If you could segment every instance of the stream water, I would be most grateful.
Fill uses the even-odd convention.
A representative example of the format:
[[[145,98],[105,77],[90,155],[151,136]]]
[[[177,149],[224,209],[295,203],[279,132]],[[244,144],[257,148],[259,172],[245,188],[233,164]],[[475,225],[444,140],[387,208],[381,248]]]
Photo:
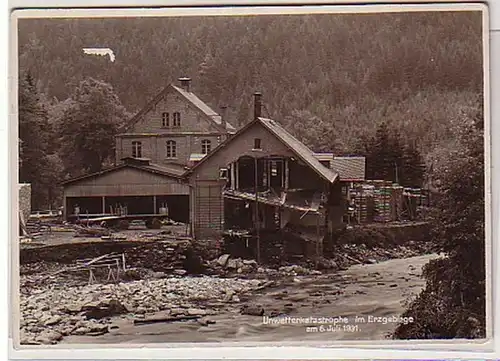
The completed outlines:
[[[292,277],[276,286],[264,289],[247,296],[242,296],[240,302],[228,304],[223,313],[208,318],[216,323],[203,326],[195,321],[134,325],[130,319],[117,319],[113,322],[115,326],[109,333],[99,336],[71,336],[64,339],[61,344],[117,344],[122,343],[133,344],[156,343],[239,341],[248,342],[355,340],[384,340],[396,327],[398,318],[406,309],[408,300],[418,294],[426,282],[421,277],[422,267],[437,255],[426,255],[404,259],[396,259],[374,264],[353,266],[346,270],[331,274],[318,276]],[[241,315],[240,310],[243,304],[260,305],[266,310],[286,311],[287,318],[268,318],[261,316]],[[309,324],[304,323],[307,317]]]

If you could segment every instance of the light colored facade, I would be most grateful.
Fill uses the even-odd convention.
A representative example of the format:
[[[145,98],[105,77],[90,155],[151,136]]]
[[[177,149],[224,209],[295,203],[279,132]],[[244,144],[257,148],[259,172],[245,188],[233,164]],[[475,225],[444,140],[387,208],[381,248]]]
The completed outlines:
[[[190,91],[190,78],[181,78],[179,86],[169,85],[161,92],[133,118],[123,132],[116,137],[116,162],[119,163],[121,159],[129,157],[150,159],[153,164],[166,164],[173,163],[186,166],[192,154],[207,154],[225,140],[231,134],[235,132],[235,128]]]

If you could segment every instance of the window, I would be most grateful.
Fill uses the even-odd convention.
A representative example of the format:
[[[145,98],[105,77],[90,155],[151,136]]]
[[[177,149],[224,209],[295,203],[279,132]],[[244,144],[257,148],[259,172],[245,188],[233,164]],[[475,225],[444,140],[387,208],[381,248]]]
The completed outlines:
[[[141,142],[137,141],[133,141],[132,144],[132,157],[135,158],[141,158],[142,156],[142,146]]]
[[[166,158],[177,158],[176,146],[176,142],[172,140],[170,140],[166,142]]]
[[[202,150],[202,154],[208,154],[211,150],[211,141],[209,140],[202,140],[201,144]]]
[[[278,169],[277,162],[273,160],[272,162],[271,160],[271,176],[276,177],[278,174]]]
[[[255,138],[254,141],[254,148],[252,149],[261,149],[261,139],[257,138]]]
[[[180,127],[181,119],[180,112],[174,112],[173,115],[173,126],[176,127]]]
[[[163,112],[162,115],[162,127],[169,127],[170,125],[170,120],[169,113],[167,112]]]
[[[219,178],[224,180],[228,180],[229,173],[227,168],[220,168],[219,171]]]

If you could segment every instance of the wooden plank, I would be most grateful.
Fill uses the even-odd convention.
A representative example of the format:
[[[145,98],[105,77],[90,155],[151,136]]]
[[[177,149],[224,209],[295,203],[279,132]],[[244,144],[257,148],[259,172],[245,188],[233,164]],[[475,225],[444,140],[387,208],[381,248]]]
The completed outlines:
[[[185,315],[187,316],[171,317],[159,317],[144,319],[136,319],[133,321],[135,326],[136,325],[141,325],[157,323],[166,323],[184,321],[191,320],[195,320],[203,317],[204,316],[196,315]]]

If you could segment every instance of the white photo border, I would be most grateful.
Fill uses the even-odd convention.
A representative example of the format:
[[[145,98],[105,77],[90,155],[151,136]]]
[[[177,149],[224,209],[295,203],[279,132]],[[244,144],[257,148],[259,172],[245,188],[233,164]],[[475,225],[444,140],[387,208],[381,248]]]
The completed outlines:
[[[225,357],[245,359],[272,358],[291,359],[371,357],[386,358],[401,357],[408,358],[423,357],[427,358],[452,357],[494,358],[491,350],[498,350],[498,340],[464,342],[415,340],[411,341],[369,341],[342,342],[341,346],[318,343],[295,347],[296,343],[286,342],[274,346],[266,342],[254,343],[252,348],[237,346],[243,343],[212,344],[206,347],[202,344],[183,344],[179,347],[170,344],[168,349],[158,349],[159,344],[129,345],[105,345],[93,348],[71,344],[70,349],[63,349],[59,346],[27,348],[12,350],[19,328],[18,318],[14,317],[9,334],[10,355],[16,358],[89,359],[114,359],[135,358],[162,359],[166,357],[178,359],[209,359]],[[1,264],[8,265],[7,272],[19,269],[17,242],[17,219],[10,214],[17,214],[18,195],[17,190],[17,150],[17,111],[17,51],[15,18],[30,16],[40,17],[42,12],[52,17],[74,16],[81,13],[81,17],[98,16],[120,16],[118,12],[141,12],[140,16],[171,10],[159,9],[108,9],[21,10],[11,11],[16,8],[37,7],[62,7],[98,6],[103,7],[126,6],[184,6],[177,10],[186,15],[225,15],[234,10],[254,15],[256,11],[271,13],[282,13],[295,9],[308,12],[324,12],[329,6],[317,6],[285,7],[285,1],[275,0],[272,4],[279,4],[283,7],[257,6],[268,4],[270,1],[233,1],[232,3],[221,1],[216,4],[199,1],[151,1],[147,4],[129,0],[115,1],[56,1],[24,1],[11,1],[9,8],[11,17],[9,42],[10,48],[8,103],[9,121],[3,145],[8,144],[5,154],[10,154],[7,164],[10,175],[7,201],[11,205],[8,224],[3,229],[11,229],[7,235],[9,246],[9,259]],[[399,2],[358,7],[340,5],[319,0],[314,4],[331,3],[331,12],[390,11],[408,11],[427,8],[432,11],[453,9],[482,10],[484,15],[483,47],[484,63],[484,103],[485,125],[486,211],[490,216],[486,218],[487,254],[486,261],[487,273],[487,337],[496,336],[493,330],[498,330],[499,318],[492,318],[497,291],[491,281],[498,283],[498,267],[492,261],[500,256],[497,245],[498,233],[496,226],[498,222],[499,199],[494,180],[498,180],[499,164],[493,154],[500,154],[499,146],[490,141],[498,134],[498,126],[494,122],[495,116],[500,116],[500,104],[490,100],[500,98],[500,79],[500,60],[500,1],[492,1],[487,4],[464,2],[460,4],[440,2],[429,4],[421,2],[403,5]],[[7,277],[12,282],[10,306],[15,306],[19,299],[18,279]],[[309,5],[309,1],[287,1],[286,4]],[[223,5],[251,5],[247,7],[220,7]],[[209,8],[190,8],[185,6],[204,6],[217,5]]]

